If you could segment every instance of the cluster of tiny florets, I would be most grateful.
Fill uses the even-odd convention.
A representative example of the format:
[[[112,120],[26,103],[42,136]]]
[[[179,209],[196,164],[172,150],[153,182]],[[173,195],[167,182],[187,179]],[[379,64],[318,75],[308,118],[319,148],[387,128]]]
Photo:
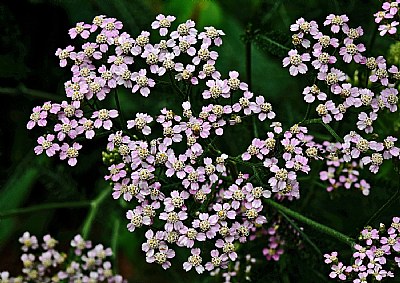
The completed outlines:
[[[113,271],[110,259],[113,251],[109,248],[105,248],[101,243],[93,247],[91,241],[85,241],[80,235],[76,235],[69,245],[73,253],[65,252],[61,252],[57,250],[58,241],[49,235],[44,236],[41,244],[35,236],[26,231],[19,239],[23,253],[20,258],[23,266],[21,274],[14,277],[7,271],[0,272],[0,282],[5,283],[14,283],[33,282],[37,283],[48,282],[72,282],[76,283],[87,282],[98,282],[119,283],[128,282],[119,275],[116,275]]]
[[[367,282],[374,282],[381,281],[388,278],[392,278],[395,276],[394,271],[400,268],[400,217],[394,217],[389,227],[385,227],[385,225],[381,223],[379,228],[365,227],[361,232],[358,241],[354,246],[353,256],[349,265],[344,264],[340,259],[337,251],[324,255],[325,259],[325,263],[330,265],[332,272],[328,275],[332,278],[336,278],[342,281],[358,283]]]
[[[137,37],[122,31],[123,24],[115,18],[96,16],[91,24],[79,23],[68,32],[72,39],[80,37],[87,41],[78,49],[72,46],[57,50],[61,68],[71,64],[72,78],[64,84],[67,100],[60,104],[48,102],[33,109],[27,128],[40,127],[48,131],[39,137],[35,154],[58,155],[61,160],[67,159],[70,166],[76,165],[81,147],[80,141],[104,134],[108,136],[107,151],[103,153],[103,161],[109,167],[104,177],[112,186],[112,197],[127,202],[127,229],[131,232],[140,230],[146,235],[142,247],[147,263],[156,263],[166,270],[170,267],[177,250],[187,249],[188,256],[182,266],[185,271],[194,270],[199,273],[224,269],[227,282],[239,270],[238,249],[247,242],[255,239],[260,231],[268,231],[263,254],[267,260],[278,260],[284,251],[285,241],[273,226],[267,230],[262,226],[268,222],[265,199],[272,198],[276,201],[300,199],[299,175],[310,173],[312,161],[325,159],[328,169],[320,172],[321,181],[329,181],[328,192],[340,187],[356,187],[368,196],[370,185],[359,177],[359,168],[368,165],[371,172],[377,173],[384,160],[399,157],[400,151],[395,144],[397,138],[389,136],[379,142],[372,136],[379,113],[397,111],[398,92],[394,85],[400,77],[396,66],[389,67],[382,56],[367,58],[363,55],[366,49],[359,39],[364,34],[362,27],[350,28],[347,15],[338,16],[330,14],[324,23],[330,30],[323,34],[315,21],[308,22],[302,18],[290,27],[296,39],[295,46],[283,60],[283,67],[289,67],[290,75],[306,74],[313,67],[316,73],[314,83],[305,87],[303,93],[305,102],[315,105],[317,119],[326,125],[334,120],[340,121],[351,112],[358,112],[356,126],[361,133],[351,132],[336,143],[325,141],[319,142],[302,122],[284,130],[271,105],[264,96],[253,93],[236,70],[223,75],[217,70],[218,48],[222,43],[223,31],[210,26],[198,31],[195,21],[189,20],[174,27],[175,16],[158,15],[151,26],[158,34],[142,31]],[[181,105],[174,110],[164,107],[154,116],[147,113],[133,113],[126,122],[120,109],[99,108],[98,104],[112,96],[118,105],[117,86],[129,89],[133,96],[153,97],[159,81],[170,85],[181,99]],[[263,134],[263,138],[255,137],[242,154],[231,156],[216,147],[215,139],[224,135],[226,128],[240,125],[243,119],[253,117],[269,125],[271,130]],[[338,67],[338,62],[364,65],[369,71],[367,79],[376,86],[375,90],[353,86],[347,74]],[[252,171],[252,175],[239,172],[238,164]],[[199,97],[193,97],[192,88],[197,88]]]
[[[399,16],[399,9],[400,1],[396,0],[389,0],[391,1],[387,1],[383,2],[382,6],[382,10],[377,12],[374,14],[375,18],[375,23],[379,24],[378,31],[379,29],[379,34],[382,36],[387,35],[385,34],[393,35],[397,33],[397,28],[399,24],[400,17]]]

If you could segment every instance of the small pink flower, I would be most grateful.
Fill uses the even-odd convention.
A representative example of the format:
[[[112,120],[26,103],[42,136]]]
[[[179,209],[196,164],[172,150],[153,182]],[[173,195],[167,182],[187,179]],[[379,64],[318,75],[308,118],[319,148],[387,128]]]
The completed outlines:
[[[305,74],[308,70],[307,65],[302,62],[306,61],[310,61],[311,58],[309,53],[305,53],[301,55],[300,54],[299,55],[297,50],[291,49],[288,53],[289,56],[284,58],[283,61],[283,67],[287,67],[290,63],[290,66],[289,71],[290,75],[295,76],[299,73],[301,74]]]
[[[113,110],[101,109],[101,110],[93,112],[91,119],[92,118],[96,118],[94,125],[95,128],[99,128],[102,127],[107,130],[110,130],[113,124],[111,120],[111,118],[115,118],[118,117],[118,112],[117,110]]]
[[[345,46],[340,48],[339,54],[343,56],[343,61],[347,63],[350,63],[353,58],[356,63],[360,63],[364,58],[361,54],[362,51],[363,53],[366,49],[365,46],[361,43],[356,45],[352,42],[354,41],[350,39],[346,39],[348,40],[345,40]]]
[[[123,163],[116,164],[118,165],[113,164],[109,167],[108,168],[110,175],[105,176],[104,179],[106,180],[110,180],[110,179],[114,182],[116,182],[125,177],[127,173],[124,169],[125,168],[125,164]]]
[[[203,91],[202,95],[204,99],[208,99],[210,98],[217,99],[221,96],[224,98],[229,98],[230,96],[230,88],[229,88],[227,80],[207,80],[206,85],[210,88],[207,90]]]
[[[194,267],[196,271],[196,272],[200,274],[204,272],[205,268],[201,265],[202,261],[202,259],[200,256],[201,250],[198,248],[193,248],[195,249],[191,249],[191,256],[189,256],[187,261],[183,263],[183,269],[186,271],[188,271],[192,269],[192,267]]]
[[[304,34],[316,35],[319,31],[318,30],[318,24],[314,21],[308,22],[303,18],[298,18],[300,19],[296,20],[296,23],[291,25],[290,28],[291,31],[295,32],[299,32],[299,36],[303,38]]]
[[[373,121],[375,121],[376,120],[378,116],[376,112],[370,112],[369,115],[367,113],[363,112],[361,112],[358,116],[358,120],[357,125],[358,129],[363,130],[367,133],[372,133],[373,131],[373,126],[372,128]]]
[[[146,74],[146,69],[142,69],[138,72],[134,72],[132,75],[131,79],[135,81],[137,83],[132,87],[132,92],[135,93],[139,90],[142,96],[147,97],[150,93],[150,88],[154,87],[156,82],[152,79],[147,77]]]
[[[135,120],[128,120],[127,123],[127,128],[130,129],[135,127],[135,128],[140,131],[145,135],[149,135],[151,132],[151,128],[147,125],[153,121],[153,118],[149,115],[145,113],[137,113],[136,116]]]
[[[83,23],[85,22],[80,22],[78,23],[77,23],[75,28],[71,28],[69,31],[69,36],[70,34],[71,39],[73,39],[77,37],[77,35],[80,35],[83,39],[87,39],[89,37],[90,33],[89,29],[92,27],[88,24]]]
[[[399,24],[399,22],[395,21],[394,21],[389,24],[384,25],[380,25],[378,29],[381,32],[379,33],[382,37],[383,36],[387,33],[391,34],[392,35],[396,33],[397,31],[397,27]]]
[[[303,91],[304,96],[304,100],[308,103],[311,103],[315,101],[315,97],[316,98],[321,101],[323,101],[327,99],[327,95],[323,92],[322,92],[318,86],[314,84],[315,85],[309,86],[307,86]]]
[[[60,149],[60,147],[57,143],[53,143],[55,136],[51,134],[48,134],[44,136],[40,136],[37,140],[37,141],[39,145],[34,148],[34,151],[36,155],[38,155],[42,153],[44,150],[46,153],[46,155],[50,157],[55,155],[57,151],[61,150]]]
[[[42,107],[38,106],[37,106],[33,108],[33,112],[30,116],[30,120],[27,124],[27,129],[31,130],[34,126],[39,125],[37,126],[43,127],[47,125],[47,111],[44,111]]]
[[[63,160],[67,159],[68,157],[68,164],[71,166],[75,166],[77,163],[77,158],[79,155],[79,150],[83,147],[78,143],[74,142],[72,146],[66,143],[63,144],[60,149],[61,150],[60,155],[60,159]]]
[[[198,38],[203,40],[203,44],[209,46],[213,43],[216,45],[214,46],[218,46],[222,45],[222,41],[221,36],[226,34],[221,30],[218,30],[211,26],[209,27],[204,27],[205,31],[200,33],[198,37]]]
[[[328,54],[329,53],[323,52],[322,51],[322,50],[317,49],[312,52],[313,56],[317,58],[313,61],[312,62],[312,66],[316,69],[321,71],[322,72],[327,72],[329,68],[328,65],[329,64],[333,64],[337,61],[336,57]]]
[[[171,15],[166,16],[162,14],[160,14],[156,17],[156,21],[153,21],[151,25],[152,29],[159,29],[159,34],[162,36],[166,36],[168,32],[168,28],[170,27],[172,22],[175,21],[176,17],[174,16],[169,16]]]
[[[266,101],[264,96],[257,96],[255,100],[257,100],[255,102],[251,102],[251,106],[253,113],[260,113],[258,114],[258,118],[260,121],[264,121],[267,118],[271,120],[275,118],[276,116],[275,112],[272,111],[272,107],[271,103],[267,102]]]
[[[331,14],[327,16],[325,21],[324,22],[324,26],[331,25],[331,31],[334,33],[338,33],[340,30],[341,27],[342,29],[346,26],[349,19],[346,15],[342,15],[338,16],[338,15]]]
[[[59,65],[61,66],[59,67],[65,67],[67,64],[67,59],[70,58],[70,54],[74,49],[74,47],[70,45],[64,49],[58,48],[55,54],[55,55],[59,57],[60,61]]]

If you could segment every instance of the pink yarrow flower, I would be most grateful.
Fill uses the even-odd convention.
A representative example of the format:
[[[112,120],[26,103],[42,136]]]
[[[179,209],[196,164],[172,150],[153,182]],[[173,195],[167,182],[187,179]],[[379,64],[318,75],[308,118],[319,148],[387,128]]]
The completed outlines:
[[[159,14],[156,18],[155,22],[154,20],[151,25],[152,29],[159,29],[159,34],[162,36],[166,36],[168,32],[168,28],[170,28],[172,22],[175,21],[176,17],[170,15],[166,16],[162,14]]]
[[[395,21],[394,21],[390,23],[385,25],[380,25],[378,28],[378,30],[381,32],[379,33],[382,37],[383,36],[387,33],[392,35],[396,33],[397,31],[397,27],[399,24],[399,22]]]
[[[291,25],[289,29],[293,32],[299,32],[299,37],[303,37],[304,34],[316,35],[318,32],[318,24],[314,21],[308,22],[303,18],[298,18],[300,19],[296,20],[296,23]]]
[[[348,39],[344,41],[345,45],[345,46],[340,48],[339,54],[343,56],[343,61],[347,63],[350,63],[353,58],[355,62],[358,63],[362,62],[364,60],[364,56],[361,55],[361,52],[364,52],[366,49],[363,43],[356,44],[353,43],[353,40],[349,39]]]
[[[331,14],[327,16],[325,21],[324,22],[324,26],[331,25],[331,31],[334,33],[338,33],[340,30],[341,27],[342,29],[346,26],[349,19],[346,15],[337,15]]]
[[[90,30],[91,26],[92,25],[86,24],[83,22],[78,22],[76,25],[76,27],[72,28],[69,30],[69,34],[71,38],[72,39],[76,38],[79,34],[83,39],[87,39],[89,37],[90,33],[89,28]]]
[[[46,134],[48,135],[40,136],[37,140],[37,141],[39,145],[34,148],[34,151],[36,155],[38,155],[42,153],[44,150],[46,153],[46,155],[50,157],[55,155],[57,151],[61,150],[60,149],[60,147],[57,143],[53,143],[55,136],[51,134]]]
[[[153,118],[149,115],[145,113],[137,113],[136,116],[137,117],[133,120],[128,120],[127,123],[127,127],[128,129],[135,128],[140,131],[145,135],[149,135],[151,132],[151,128],[147,125],[153,121]]]
[[[147,77],[146,74],[146,69],[142,69],[138,72],[134,72],[132,75],[131,79],[135,81],[137,83],[132,87],[132,92],[135,93],[139,90],[142,95],[142,96],[147,97],[150,93],[150,88],[154,87],[156,82],[152,79]]]
[[[297,50],[291,49],[288,53],[289,56],[284,58],[283,61],[283,67],[286,67],[290,65],[289,71],[290,75],[295,76],[299,73],[301,74],[305,74],[308,70],[307,65],[302,62],[306,61],[310,61],[311,58],[309,53],[305,53],[301,55],[300,54],[299,55]]]
[[[55,55],[59,57],[60,61],[59,63],[60,67],[65,67],[67,64],[67,59],[70,58],[70,54],[74,49],[74,47],[70,45],[64,49],[58,48],[55,54]]]
[[[66,143],[63,144],[60,149],[61,150],[60,155],[60,159],[63,160],[67,159],[68,157],[68,164],[71,166],[75,166],[77,163],[77,158],[79,155],[79,150],[83,147],[78,143],[74,142],[72,146]]]
[[[30,120],[27,124],[27,129],[31,130],[34,126],[39,125],[37,126],[43,127],[47,125],[47,119],[46,121],[47,115],[47,111],[44,111],[42,107],[38,106],[37,106],[33,108],[33,112],[30,116]]]
[[[92,118],[96,118],[96,120],[94,122],[94,127],[97,128],[103,127],[104,129],[109,130],[110,130],[113,124],[110,118],[115,118],[119,115],[117,110],[113,110],[101,109],[101,110],[93,112],[91,119]]]
[[[193,248],[195,249],[191,249],[191,256],[189,256],[187,261],[183,263],[183,269],[186,271],[188,271],[192,269],[192,267],[195,268],[196,272],[200,274],[204,272],[205,268],[204,267],[201,263],[202,263],[202,257],[200,256],[201,250],[198,248]]]

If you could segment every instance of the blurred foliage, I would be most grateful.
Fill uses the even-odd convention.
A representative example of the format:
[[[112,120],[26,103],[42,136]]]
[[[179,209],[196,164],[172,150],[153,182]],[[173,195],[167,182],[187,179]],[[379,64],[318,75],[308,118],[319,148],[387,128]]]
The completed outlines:
[[[56,161],[34,156],[35,134],[26,131],[26,123],[33,107],[48,100],[59,101],[63,99],[63,85],[69,76],[68,70],[58,68],[58,60],[54,54],[57,48],[69,45],[68,29],[80,21],[90,21],[95,15],[104,14],[120,19],[131,34],[137,34],[148,27],[158,13],[175,15],[180,22],[190,18],[196,21],[200,27],[213,25],[225,31],[224,43],[218,51],[221,57],[218,68],[225,74],[231,70],[238,70],[244,79],[251,74],[252,86],[255,93],[261,93],[271,101],[281,120],[287,125],[300,121],[304,115],[306,107],[301,94],[305,84],[300,77],[292,78],[286,69],[281,68],[281,59],[290,47],[289,25],[300,17],[321,22],[329,13],[348,14],[353,26],[362,25],[365,31],[364,42],[373,45],[368,56],[386,55],[388,49],[390,54],[389,60],[397,64],[399,56],[398,45],[389,48],[391,41],[385,38],[373,39],[377,27],[373,20],[373,13],[379,9],[380,2],[370,0],[297,1],[279,0],[232,1],[228,0],[114,0],[104,1],[86,0],[8,0],[0,2],[0,92],[2,99],[0,138],[0,211],[52,202],[91,200],[102,190],[111,188],[101,179],[106,169],[97,165],[102,163],[101,151],[105,146],[105,138],[97,140],[81,153],[83,158],[74,169]],[[368,198],[354,191],[344,191],[328,194],[318,179],[318,170],[313,171],[315,181],[302,186],[302,200],[293,203],[292,208],[317,221],[354,237],[373,213],[393,194],[399,184],[397,178],[389,178],[392,169],[390,164],[386,164],[378,178],[364,171],[373,188]],[[109,245],[118,238],[118,260],[121,273],[135,283],[160,282],[215,282],[205,275],[200,276],[182,271],[181,264],[185,258],[177,258],[170,271],[165,272],[157,266],[147,264],[140,247],[144,236],[126,231],[124,212],[109,195],[98,212],[90,235],[93,240]],[[50,233],[62,241],[70,238],[79,231],[88,211],[87,207],[71,209],[48,210],[0,220],[0,270],[17,271],[19,266],[17,238],[26,230],[38,235]],[[328,272],[320,255],[316,254],[310,245],[304,242],[303,249],[289,248],[279,262],[260,261],[253,267],[252,282],[326,282]],[[173,107],[177,102],[161,92],[158,99],[149,107],[141,97],[122,92],[121,97],[125,118],[142,109],[153,114],[166,105]],[[320,234],[306,228],[304,232],[317,247],[323,252],[344,247]],[[228,130],[227,138],[239,135],[243,138],[240,144],[219,145],[234,155],[240,153],[251,139],[251,133],[234,128]],[[395,113],[381,121],[383,127],[389,133],[399,134],[399,117]],[[385,211],[378,221],[387,221],[399,212],[397,203]],[[246,43],[251,49],[251,72],[246,74]],[[263,246],[250,246],[249,250],[259,257]],[[259,123],[259,132],[263,133],[267,127]],[[320,138],[329,138],[321,128]],[[115,219],[121,219],[121,225],[115,225]],[[341,134],[347,129],[338,129]]]

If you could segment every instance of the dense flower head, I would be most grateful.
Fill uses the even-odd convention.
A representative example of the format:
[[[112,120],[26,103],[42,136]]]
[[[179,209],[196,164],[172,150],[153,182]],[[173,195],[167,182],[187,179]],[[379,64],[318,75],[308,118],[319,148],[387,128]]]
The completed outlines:
[[[304,85],[303,98],[309,105],[305,119],[290,126],[281,123],[266,95],[253,92],[238,72],[233,70],[226,74],[219,71],[217,61],[222,57],[216,50],[222,43],[223,31],[211,26],[198,31],[195,21],[189,20],[174,27],[176,17],[159,14],[151,26],[153,33],[144,31],[134,36],[122,31],[123,25],[119,20],[102,16],[95,17],[91,24],[79,23],[69,31],[71,38],[80,37],[88,41],[81,48],[70,46],[56,51],[61,67],[71,65],[71,79],[64,84],[67,100],[60,104],[50,103],[33,108],[26,128],[50,129],[38,138],[34,153],[58,157],[74,167],[86,140],[108,135],[108,142],[102,158],[107,167],[104,179],[110,183],[112,198],[130,206],[126,213],[126,230],[145,234],[142,250],[147,262],[159,264],[164,270],[170,268],[178,251],[185,249],[188,256],[182,266],[185,271],[194,270],[198,273],[223,271],[226,278],[234,276],[228,267],[239,269],[239,249],[248,242],[264,236],[263,256],[269,261],[278,261],[286,249],[285,233],[281,233],[276,215],[272,215],[264,200],[281,202],[298,200],[302,194],[302,179],[311,173],[315,163],[322,159],[326,166],[319,171],[320,181],[327,181],[326,190],[331,193],[342,187],[346,189],[356,188],[367,196],[372,185],[360,176],[363,165],[376,174],[385,160],[400,157],[397,138],[373,136],[381,112],[397,112],[398,92],[393,83],[399,73],[395,66],[389,66],[383,56],[365,58],[365,44],[360,42],[364,32],[361,27],[352,28],[346,15],[329,15],[320,28],[317,22],[300,18],[290,28],[294,45],[282,62],[292,76],[303,75],[314,77]],[[365,256],[377,261],[363,267],[358,260],[359,279],[373,274],[376,279],[391,276],[390,272],[382,274],[379,266],[391,249],[398,250],[396,223],[386,238],[380,238],[377,230],[366,230],[362,233],[370,250]],[[173,101],[179,100],[178,107],[163,106],[161,110],[154,109],[159,103],[150,104],[151,110],[134,113],[121,109],[117,88],[125,88],[133,100],[139,93],[145,99],[157,99],[157,95],[171,95]],[[221,145],[221,139],[230,127],[247,127],[249,119],[266,125],[269,131],[261,133],[254,124],[254,135],[235,157],[227,154],[230,149]],[[110,269],[110,264],[99,260],[99,254],[110,256],[110,250],[97,246],[85,254],[84,249],[91,249],[91,244],[76,236],[71,244],[82,261],[81,267],[86,270],[96,266],[98,279],[105,278],[104,271]],[[333,263],[330,277],[345,280],[356,267],[337,262],[337,252],[325,257],[325,263]],[[361,86],[346,73],[346,64],[365,65],[367,85]],[[349,117],[353,118],[354,124],[362,133],[351,132],[342,138],[333,129]],[[320,140],[308,123],[322,125],[338,141]],[[25,234],[20,240],[26,250],[37,246],[37,239]],[[98,107],[112,98],[116,109]],[[50,254],[43,254],[38,260],[52,263]],[[49,250],[55,241],[47,237],[44,245]],[[379,240],[385,246],[380,249],[371,247]],[[245,258],[249,267],[254,262],[251,257]],[[30,254],[25,254],[24,261],[32,261]],[[153,43],[154,31],[158,39]]]
[[[370,226],[364,228],[361,232],[357,242],[354,245],[354,252],[352,256],[353,265],[346,265],[339,260],[338,252],[333,252],[330,254],[325,254],[325,263],[331,265],[332,272],[328,275],[332,278],[338,277],[339,280],[352,280],[352,282],[369,282],[374,280],[378,281],[395,276],[394,271],[400,267],[397,263],[393,268],[389,267],[392,263],[396,263],[396,259],[400,252],[399,225],[399,218],[394,216],[388,230],[382,222],[379,229],[375,229]]]
[[[59,282],[65,280],[69,282],[89,282],[94,279],[98,282],[120,283],[127,282],[123,277],[113,272],[111,263],[112,249],[106,248],[101,244],[95,246],[89,241],[85,241],[81,235],[76,235],[70,243],[70,249],[75,251],[68,256],[68,251],[62,252],[57,249],[58,241],[48,234],[44,236],[41,245],[35,235],[31,236],[29,232],[25,232],[19,241],[22,245],[23,252],[21,259],[24,268],[19,275],[14,277],[7,271],[3,271],[0,278],[1,282]]]

